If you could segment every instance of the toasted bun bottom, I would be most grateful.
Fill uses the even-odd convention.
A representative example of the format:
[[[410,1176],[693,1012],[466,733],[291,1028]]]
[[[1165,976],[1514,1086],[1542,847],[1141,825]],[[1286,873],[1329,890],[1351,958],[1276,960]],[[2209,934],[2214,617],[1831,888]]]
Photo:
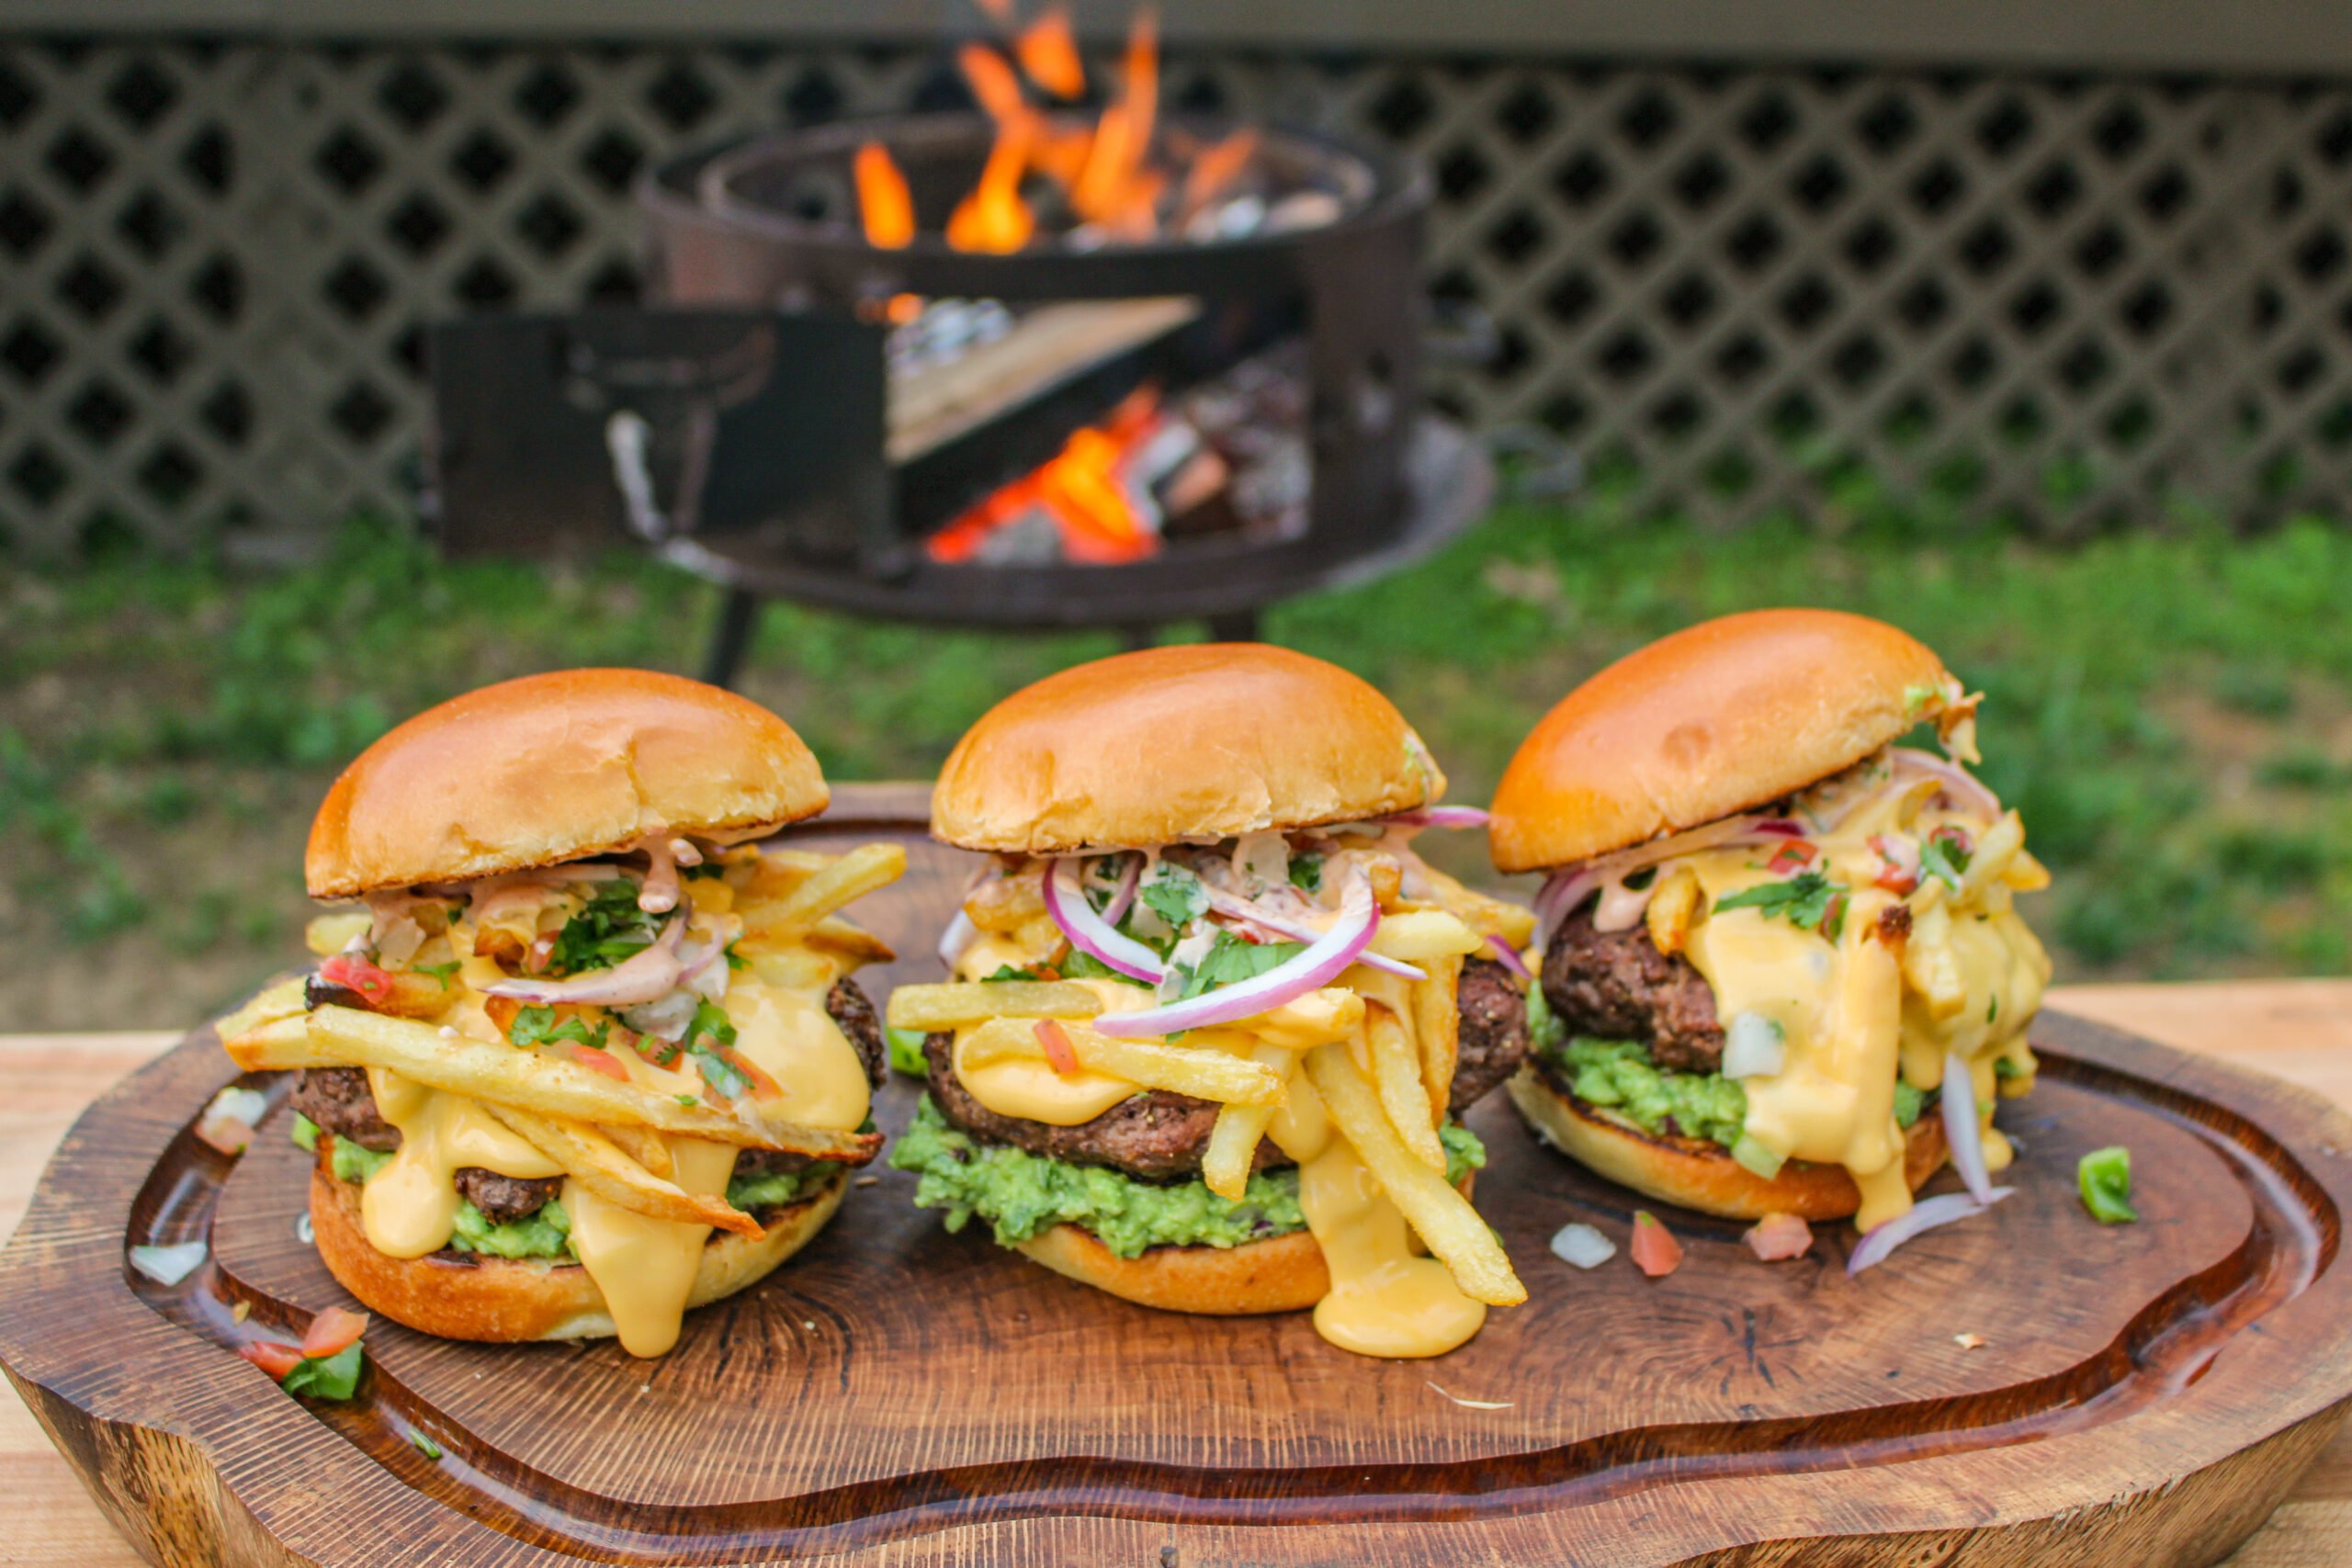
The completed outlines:
[[[1163,1310],[1209,1315],[1246,1315],[1300,1311],[1311,1308],[1330,1292],[1329,1272],[1318,1244],[1306,1230],[1232,1247],[1178,1246],[1153,1247],[1135,1258],[1119,1258],[1090,1232],[1065,1223],[1015,1246],[1015,1249],[1053,1271],[1128,1301]],[[1465,1177],[1459,1189],[1468,1197],[1476,1174]]]
[[[1791,1160],[1775,1179],[1766,1179],[1736,1162],[1724,1149],[1712,1142],[1653,1134],[1605,1119],[1554,1085],[1533,1063],[1521,1067],[1508,1085],[1510,1099],[1541,1137],[1596,1174],[1660,1201],[1726,1218],[1755,1219],[1775,1213],[1793,1214],[1811,1222],[1850,1218],[1860,1206],[1860,1193],[1850,1176],[1841,1167]],[[1948,1152],[1940,1117],[1922,1114],[1907,1132],[1905,1179],[1914,1192],[1945,1163]]]
[[[363,1232],[357,1184],[338,1180],[322,1166],[313,1168],[309,1204],[319,1252],[338,1281],[368,1309],[424,1333],[449,1339],[505,1343],[611,1337],[616,1332],[602,1295],[585,1269],[577,1265],[485,1258],[465,1264],[433,1256],[413,1259],[392,1258],[372,1247]],[[706,1246],[686,1306],[698,1307],[744,1290],[766,1276],[815,1236],[840,1205],[849,1182],[839,1171],[819,1192],[782,1210],[757,1240],[722,1232]]]

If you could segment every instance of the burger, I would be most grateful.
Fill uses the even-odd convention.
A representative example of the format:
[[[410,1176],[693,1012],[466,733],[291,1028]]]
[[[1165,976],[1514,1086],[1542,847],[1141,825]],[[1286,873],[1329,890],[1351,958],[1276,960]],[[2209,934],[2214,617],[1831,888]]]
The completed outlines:
[[[1465,1198],[1485,1151],[1456,1118],[1516,1068],[1526,1052],[1525,989],[1507,963],[1532,929],[1528,912],[1471,893],[1414,852],[1419,830],[1483,822],[1483,814],[1439,806],[1446,781],[1417,735],[1383,694],[1334,665],[1268,646],[1151,649],[1070,669],[1015,694],[978,720],[949,757],[933,796],[933,836],[985,855],[942,948],[951,982],[894,991],[889,1022],[921,1035],[928,1090],[891,1161],[920,1175],[915,1201],[944,1210],[949,1230],[984,1219],[999,1241],[1058,1273],[1147,1306],[1209,1314],[1313,1311],[1323,1337],[1351,1350],[1389,1357],[1439,1355],[1476,1334],[1487,1307],[1524,1299],[1507,1256]]]
[[[1916,1189],[1950,1159],[1981,1204],[2013,1151],[1991,1123],[1995,1097],[2026,1094],[2036,1072],[2028,1033],[2051,972],[2047,954],[2013,907],[2015,896],[2047,886],[2018,818],[1971,773],[1976,703],[1931,650],[1893,626],[1851,614],[1770,609],[1711,621],[1660,640],[1600,671],[1550,711],[1517,751],[1498,788],[1488,831],[1500,870],[1550,874],[1537,904],[1541,971],[1532,1056],[1510,1094],[1539,1135],[1597,1173],[1655,1198],[1722,1216],[1854,1219],[1865,1232],[1912,1213]],[[1921,726],[1933,727],[1936,751],[1896,744]]]
[[[416,1330],[447,1338],[508,1342],[616,1337],[631,1355],[658,1357],[675,1344],[684,1310],[746,1290],[806,1245],[840,1206],[850,1171],[879,1152],[867,1111],[885,1055],[876,1014],[851,973],[889,951],[836,911],[903,871],[903,848],[876,844],[839,856],[758,849],[750,842],[824,809],[829,795],[816,759],[789,726],[748,700],[684,679],[627,670],[579,670],[499,683],[422,713],[370,746],[332,786],[311,830],[305,873],[314,898],[358,903],[308,928],[316,971],[266,991],[220,1029],[232,1055],[248,1068],[297,1067],[295,1138],[316,1154],[308,1202],[319,1252],[336,1279],[367,1306]]]

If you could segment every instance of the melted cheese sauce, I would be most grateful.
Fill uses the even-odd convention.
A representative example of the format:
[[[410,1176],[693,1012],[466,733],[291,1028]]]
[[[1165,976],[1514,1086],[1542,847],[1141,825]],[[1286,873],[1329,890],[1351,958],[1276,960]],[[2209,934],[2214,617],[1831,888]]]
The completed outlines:
[[[449,1245],[460,1198],[453,1180],[458,1169],[477,1168],[521,1179],[565,1178],[560,1198],[570,1220],[571,1252],[598,1288],[624,1349],[640,1358],[664,1355],[677,1340],[711,1227],[644,1216],[596,1194],[467,1096],[425,1088],[381,1068],[368,1069],[380,1116],[401,1133],[401,1146],[361,1190],[362,1226],[371,1246],[393,1258],[421,1258]],[[823,1008],[824,995],[850,965],[801,943],[761,938],[761,952],[798,961],[786,966],[807,983],[787,986],[744,974],[733,977],[722,1006],[737,1031],[736,1054],[768,1075],[783,1091],[775,1113],[798,1123],[853,1131],[869,1117],[871,1092],[857,1052]],[[458,960],[450,1005],[433,1023],[475,1040],[508,1045],[481,992],[508,976],[492,958],[471,954],[471,928],[460,926],[450,934]],[[672,1182],[692,1194],[724,1194],[738,1155],[734,1145],[647,1133],[668,1151]],[[609,1052],[633,1083],[661,1094],[702,1096],[704,1082],[692,1059],[682,1055],[667,1068],[625,1046]],[[705,878],[687,883],[699,936],[733,908],[735,889]]]
[[[1982,1113],[1988,1116],[1996,1090],[2020,1094],[2030,1086],[2033,1059],[2025,1035],[2052,971],[2045,951],[2010,906],[2014,891],[2041,886],[2041,869],[1984,815],[1921,807],[1930,788],[1889,789],[1856,807],[1832,831],[1809,836],[1821,852],[1812,866],[1853,891],[1841,932],[1836,941],[1752,907],[1702,915],[1688,934],[1684,955],[1713,987],[1721,1021],[1753,1011],[1780,1026],[1786,1054],[1781,1072],[1742,1080],[1749,1106],[1746,1134],[1777,1156],[1844,1166],[1862,1193],[1856,1224],[1865,1230],[1907,1211],[1913,1201],[1902,1169],[1905,1138],[1892,1111],[1897,1074],[1923,1091],[1940,1087],[1948,1052],[1968,1062]],[[1972,863],[1959,894],[1932,878],[1904,897],[1872,886],[1883,864],[1870,838],[1897,830],[1921,839],[1945,824],[1965,829],[1985,863]],[[1781,879],[1765,865],[1773,851],[1735,846],[1693,852],[1660,869],[1661,879],[1686,865],[1697,877],[1704,910],[1729,895]],[[1879,932],[1880,914],[1900,901],[1911,908],[1910,935],[1893,946]],[[2013,1157],[2007,1141],[1987,1126],[1986,1163],[1997,1171]],[[2001,1058],[2019,1070],[2007,1084],[1995,1072]]]
[[[1333,1126],[1303,1066],[1309,1048],[1346,1040],[1362,1066],[1370,1060],[1364,1021],[1342,1035],[1317,1029],[1295,1006],[1238,1023],[1187,1032],[1180,1043],[1187,1049],[1215,1049],[1286,1067],[1284,1098],[1265,1135],[1298,1166],[1301,1211],[1329,1268],[1332,1287],[1313,1312],[1317,1332],[1334,1345],[1362,1354],[1399,1359],[1438,1357],[1476,1335],[1488,1309],[1462,1292],[1445,1265],[1421,1252],[1408,1224],[1346,1138]],[[1062,1126],[1082,1124],[1143,1090],[1125,1079],[1085,1069],[1066,1077],[1037,1058],[1001,1058],[967,1066],[962,1047],[975,1031],[958,1030],[954,1065],[958,1081],[986,1108],[999,1114]],[[1004,966],[1030,968],[1058,945],[1058,932],[1025,921],[1006,931],[983,928],[954,966],[954,979],[975,982]],[[1406,979],[1355,966],[1336,982],[1390,1010],[1418,1060],[1426,1051]],[[1132,1011],[1153,1003],[1141,987],[1098,979],[1080,981],[1102,998],[1105,1011]]]

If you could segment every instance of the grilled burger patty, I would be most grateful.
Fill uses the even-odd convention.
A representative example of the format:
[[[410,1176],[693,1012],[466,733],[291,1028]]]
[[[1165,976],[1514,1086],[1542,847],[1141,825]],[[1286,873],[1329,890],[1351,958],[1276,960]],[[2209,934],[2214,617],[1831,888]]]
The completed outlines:
[[[1724,1041],[1712,989],[1705,978],[1684,958],[1661,953],[1643,923],[1612,933],[1595,931],[1589,907],[1573,912],[1559,929],[1544,958],[1541,980],[1548,1004],[1569,1034],[1642,1042],[1659,1067],[1709,1074],[1719,1069]]]
[[[324,1132],[374,1152],[390,1153],[400,1148],[401,1134],[379,1116],[364,1067],[308,1068],[300,1075],[290,1100],[293,1108]],[[506,1223],[533,1213],[558,1195],[561,1179],[526,1179],[503,1177],[476,1167],[456,1172],[457,1190],[492,1223]],[[887,1052],[879,1021],[870,999],[854,980],[844,976],[832,987],[826,998],[826,1009],[856,1051],[871,1085],[879,1088],[886,1071]],[[743,1149],[737,1155],[736,1174],[778,1173],[807,1168],[810,1157],[784,1151]]]
[[[934,1032],[924,1042],[931,1097],[949,1123],[984,1141],[1012,1145],[1035,1155],[1075,1164],[1109,1167],[1148,1181],[1176,1181],[1196,1177],[1219,1110],[1217,1103],[1163,1089],[1141,1092],[1083,1124],[1060,1126],[1001,1115],[981,1105],[954,1075],[952,1034]],[[1462,1020],[1449,1110],[1456,1116],[1510,1076],[1525,1057],[1529,1043],[1524,997],[1512,975],[1499,963],[1472,959],[1463,969],[1456,994]],[[1259,1145],[1253,1168],[1262,1169],[1292,1164],[1269,1139]]]

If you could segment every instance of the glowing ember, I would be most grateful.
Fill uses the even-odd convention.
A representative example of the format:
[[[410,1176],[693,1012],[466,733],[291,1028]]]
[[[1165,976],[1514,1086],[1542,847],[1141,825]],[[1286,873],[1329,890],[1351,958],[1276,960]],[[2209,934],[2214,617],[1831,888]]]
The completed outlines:
[[[948,564],[968,560],[989,535],[1034,511],[1042,511],[1054,524],[1066,559],[1106,565],[1142,558],[1157,550],[1157,534],[1130,492],[1125,468],[1162,423],[1157,392],[1147,387],[1127,397],[1102,425],[1083,428],[1071,436],[1060,454],[1030,474],[1000,489],[926,542],[932,558]]]
[[[854,173],[865,239],[877,248],[902,249],[911,242],[915,231],[914,211],[906,179],[883,146],[870,142],[859,147],[854,158]]]

